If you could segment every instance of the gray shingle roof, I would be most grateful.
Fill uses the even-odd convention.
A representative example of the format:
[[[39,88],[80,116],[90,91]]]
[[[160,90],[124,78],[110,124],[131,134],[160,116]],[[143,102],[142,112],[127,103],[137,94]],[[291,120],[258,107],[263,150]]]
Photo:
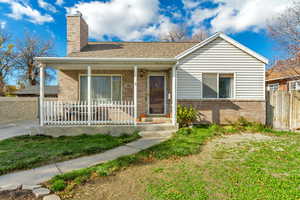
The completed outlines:
[[[39,95],[40,91],[40,89],[38,85],[34,86],[32,86],[25,88],[19,90],[15,92],[15,94],[20,95]],[[58,86],[45,86],[45,95],[57,95],[58,93]]]
[[[68,55],[71,57],[86,57],[109,58],[173,58],[179,54],[197,44],[199,42],[89,42],[87,46],[86,46],[79,52],[75,52]]]

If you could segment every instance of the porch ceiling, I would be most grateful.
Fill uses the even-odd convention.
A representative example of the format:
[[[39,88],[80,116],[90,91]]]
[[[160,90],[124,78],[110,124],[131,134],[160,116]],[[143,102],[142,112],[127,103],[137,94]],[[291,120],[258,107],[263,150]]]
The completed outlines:
[[[43,65],[50,66],[57,69],[70,70],[76,70],[87,69],[87,66],[91,66],[94,69],[107,69],[111,70],[128,69],[133,69],[134,66],[138,66],[138,68],[150,69],[154,70],[167,69],[173,66],[178,60],[174,58],[85,58],[63,57],[38,57],[34,59]]]

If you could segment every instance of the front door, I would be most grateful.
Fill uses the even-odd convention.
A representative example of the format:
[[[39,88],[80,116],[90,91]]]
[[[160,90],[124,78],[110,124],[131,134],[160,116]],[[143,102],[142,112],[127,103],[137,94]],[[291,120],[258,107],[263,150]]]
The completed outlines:
[[[161,75],[150,75],[149,78],[149,114],[164,114],[165,112],[165,76]]]

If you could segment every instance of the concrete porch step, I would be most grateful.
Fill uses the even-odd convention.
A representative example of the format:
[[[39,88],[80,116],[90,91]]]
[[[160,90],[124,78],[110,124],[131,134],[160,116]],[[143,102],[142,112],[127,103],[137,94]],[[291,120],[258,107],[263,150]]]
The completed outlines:
[[[158,137],[169,138],[178,130],[174,129],[172,130],[156,131],[143,131],[139,132],[139,135],[145,138],[149,138],[153,137],[157,138]]]
[[[161,124],[155,124],[143,123],[139,123],[137,126],[138,130],[141,131],[168,131],[173,130],[171,131],[175,130],[175,133],[178,129],[177,125],[172,125],[171,123]]]
[[[172,121],[172,119],[167,117],[144,117],[146,118],[142,118],[141,121],[142,122],[146,122],[161,123],[171,123]]]

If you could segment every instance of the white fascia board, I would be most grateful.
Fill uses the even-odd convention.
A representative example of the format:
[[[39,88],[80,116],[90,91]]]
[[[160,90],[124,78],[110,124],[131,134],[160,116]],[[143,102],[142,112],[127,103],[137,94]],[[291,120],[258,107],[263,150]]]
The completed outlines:
[[[218,32],[213,35],[205,40],[199,43],[176,56],[175,58],[179,59],[178,60],[188,55],[202,47],[219,37],[223,39],[233,45],[250,55],[254,57],[262,62],[266,64],[268,64],[268,59],[262,56],[245,46],[228,36],[221,32]]]
[[[75,62],[78,63],[101,63],[111,62],[120,63],[124,62],[137,63],[150,63],[154,62],[167,63],[176,63],[178,59],[174,58],[100,58],[80,57],[35,57],[34,60],[39,62],[53,64],[73,63]]]

